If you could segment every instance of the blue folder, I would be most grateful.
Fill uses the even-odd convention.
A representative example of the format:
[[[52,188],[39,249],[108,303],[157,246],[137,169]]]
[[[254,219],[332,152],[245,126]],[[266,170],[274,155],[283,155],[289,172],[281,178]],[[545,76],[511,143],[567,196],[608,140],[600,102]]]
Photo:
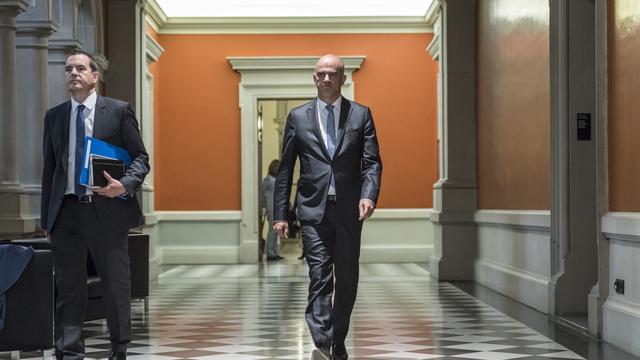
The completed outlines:
[[[80,179],[80,184],[87,186],[90,186],[90,181],[89,177],[90,173],[91,159],[92,156],[97,156],[117,160],[121,160],[125,166],[131,165],[131,158],[128,152],[124,149],[95,138],[86,135],[85,139],[83,159],[82,169]]]

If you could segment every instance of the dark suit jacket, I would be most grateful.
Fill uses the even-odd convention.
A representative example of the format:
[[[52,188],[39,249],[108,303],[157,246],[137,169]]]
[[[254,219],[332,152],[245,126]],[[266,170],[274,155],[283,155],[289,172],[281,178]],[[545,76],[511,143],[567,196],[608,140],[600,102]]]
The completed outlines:
[[[47,111],[44,120],[43,149],[43,166],[41,208],[41,227],[49,232],[53,230],[62,203],[67,182],[67,167],[69,147],[69,124],[71,113],[71,101],[67,101]],[[119,180],[130,194],[135,194],[150,169],[148,155],[145,149],[134,113],[128,103],[98,95],[95,109],[93,137],[126,149],[132,158],[132,164],[128,167],[124,176]],[[137,200],[135,196],[125,199],[96,196],[95,205],[100,221],[106,230],[123,231],[143,224],[144,220]]]
[[[274,220],[286,220],[292,180],[296,157],[301,162],[297,201],[298,207],[298,217],[301,222],[321,223],[323,217],[331,175],[335,175],[336,201],[337,213],[339,221],[350,222],[358,222],[359,212],[358,204],[360,199],[365,198],[377,202],[381,181],[382,166],[373,118],[368,107],[342,98],[336,149],[333,159],[330,158],[320,132],[317,115],[317,99],[294,109],[289,113],[284,134],[281,161],[276,180],[274,199]]]

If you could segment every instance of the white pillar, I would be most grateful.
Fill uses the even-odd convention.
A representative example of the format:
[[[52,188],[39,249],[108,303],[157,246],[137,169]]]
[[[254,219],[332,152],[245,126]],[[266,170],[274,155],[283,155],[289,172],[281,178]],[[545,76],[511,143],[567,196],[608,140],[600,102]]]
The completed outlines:
[[[35,231],[35,219],[23,219],[21,208],[22,194],[24,190],[19,184],[18,173],[18,160],[19,144],[17,134],[17,95],[16,72],[16,17],[29,7],[29,2],[22,0],[1,0],[0,5],[0,136],[0,205],[0,234],[9,235]]]
[[[143,140],[151,161],[153,162],[154,154],[154,114],[153,110],[154,104],[154,78],[147,68],[151,63],[156,62],[164,50],[155,40],[146,34],[145,44],[146,60],[146,71],[143,89],[142,104],[143,110],[141,118],[141,127]],[[152,163],[150,172],[146,177],[142,187],[141,199],[143,212],[145,217],[145,225],[142,232],[150,236],[149,247],[149,269],[150,279],[154,279],[158,276],[161,263],[161,256],[158,243],[159,233],[158,235],[157,217],[155,213],[154,196],[154,167]]]

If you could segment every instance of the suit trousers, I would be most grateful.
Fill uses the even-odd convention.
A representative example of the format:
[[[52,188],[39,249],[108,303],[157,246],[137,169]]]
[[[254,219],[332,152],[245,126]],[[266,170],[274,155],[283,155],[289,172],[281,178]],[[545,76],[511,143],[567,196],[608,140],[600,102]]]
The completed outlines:
[[[100,223],[94,203],[81,203],[73,196],[65,196],[54,228],[51,234],[51,246],[53,255],[56,285],[58,289],[55,317],[55,336],[56,358],[61,359],[84,359],[84,342],[82,338],[82,328],[86,316],[87,298],[87,251],[90,252],[101,282],[107,324],[109,329],[112,351],[124,352],[131,339],[130,302],[130,275],[128,249],[128,231],[114,231],[105,227]]]
[[[343,345],[350,325],[350,318],[356,298],[359,275],[360,238],[362,226],[362,222],[347,223],[336,217],[336,201],[327,201],[324,216],[320,224],[304,222],[300,226],[304,252],[309,268],[309,275],[310,281],[308,299],[308,304],[305,315],[312,337],[317,347],[328,347],[334,344]]]

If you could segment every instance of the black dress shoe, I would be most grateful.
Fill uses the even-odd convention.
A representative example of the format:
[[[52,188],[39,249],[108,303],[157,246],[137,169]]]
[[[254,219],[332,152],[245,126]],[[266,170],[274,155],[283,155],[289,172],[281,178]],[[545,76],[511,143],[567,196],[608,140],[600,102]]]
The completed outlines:
[[[126,352],[114,352],[112,351],[108,359],[111,360],[126,360]]]
[[[312,360],[332,360],[332,359],[329,347],[318,347],[313,351],[312,356]]]
[[[334,344],[332,347],[332,359],[337,360],[344,360],[348,359],[348,354],[346,348],[344,344]]]

